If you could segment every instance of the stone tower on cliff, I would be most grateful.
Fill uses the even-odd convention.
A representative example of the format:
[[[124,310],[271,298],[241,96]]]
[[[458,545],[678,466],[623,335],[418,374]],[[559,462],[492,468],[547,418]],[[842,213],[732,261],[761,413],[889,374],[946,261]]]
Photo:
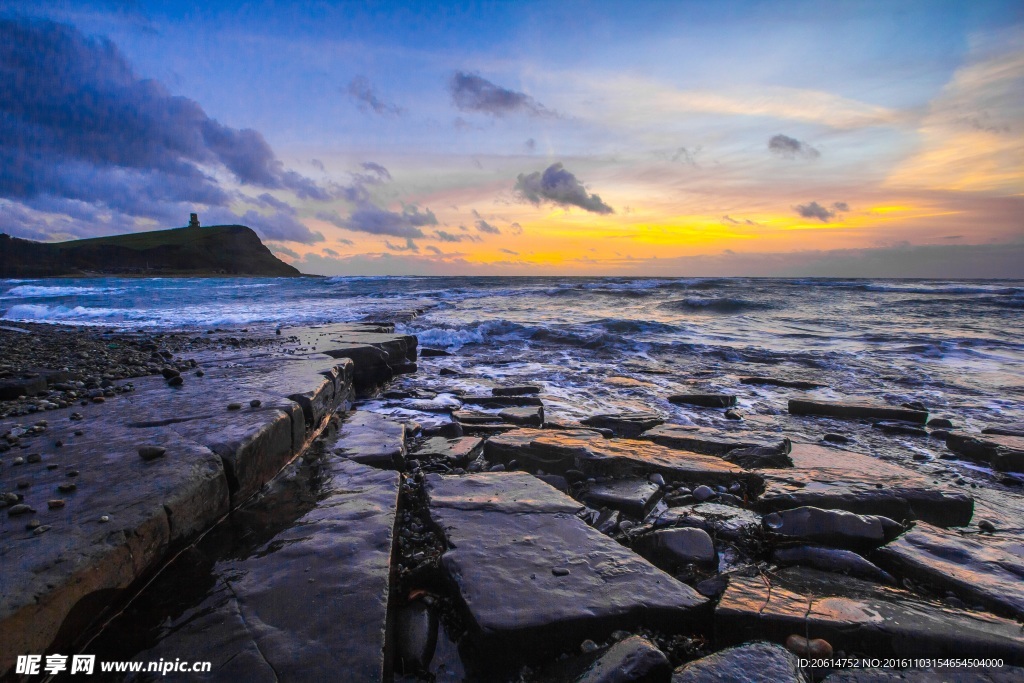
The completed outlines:
[[[188,227],[191,228],[199,228],[200,226],[197,213],[190,213],[190,219]]]

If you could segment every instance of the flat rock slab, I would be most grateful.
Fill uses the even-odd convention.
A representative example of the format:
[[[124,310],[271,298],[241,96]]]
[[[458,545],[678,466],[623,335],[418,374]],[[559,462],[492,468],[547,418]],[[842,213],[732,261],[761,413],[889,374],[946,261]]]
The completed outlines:
[[[695,426],[667,424],[658,426],[644,432],[638,437],[674,449],[722,457],[733,450],[757,447],[769,447],[787,453],[792,449],[789,440],[784,437],[765,436],[739,432],[728,432]]]
[[[643,519],[663,496],[660,487],[646,480],[640,479],[615,479],[587,484],[577,496],[591,507],[600,508],[604,507],[618,510],[636,519]]]
[[[544,410],[542,406],[534,406],[532,407],[512,407],[501,410],[498,416],[506,422],[520,426],[524,426],[541,427],[544,422]]]
[[[86,418],[80,421],[57,420],[56,410],[47,415],[52,425],[44,437],[48,445],[59,438],[66,444],[59,450],[45,449],[41,462],[0,469],[0,491],[15,490],[15,480],[30,484],[19,491],[34,513],[11,517],[6,509],[0,511],[0,669],[6,672],[19,654],[44,652],[56,638],[65,644],[101,615],[110,602],[139,576],[157,566],[170,547],[196,535],[227,512],[229,504],[228,484],[220,456],[166,427],[142,436],[108,418],[110,410],[128,406],[121,396],[97,410],[81,409]],[[166,448],[164,457],[143,461],[137,451],[142,443]],[[49,529],[38,535],[24,528],[33,518]],[[63,507],[49,510],[47,502],[55,498],[64,501]],[[57,486],[73,484],[75,491],[61,492]],[[75,429],[85,433],[74,437]]]
[[[576,469],[599,476],[644,478],[651,473],[659,473],[668,481],[727,486],[738,481],[754,491],[761,490],[761,476],[712,456],[680,452],[646,441],[626,439],[605,439],[595,432],[521,429],[490,438],[484,448],[487,459],[506,463],[513,459],[530,470],[538,469],[563,474],[569,469]]]
[[[1024,541],[1023,537],[998,534],[966,534],[958,531],[939,528],[925,523],[918,523],[914,528],[877,551],[873,556],[877,562],[897,575],[937,586],[955,593],[995,611],[1024,620]]]
[[[466,404],[480,406],[486,408],[524,407],[529,406],[542,406],[543,402],[539,397],[530,395],[515,395],[509,396],[487,395],[469,395],[460,397],[461,401]]]
[[[789,412],[794,415],[824,416],[840,419],[865,419],[900,420],[923,425],[927,422],[928,416],[927,412],[866,401],[820,401],[804,399],[790,399],[788,406]]]
[[[205,580],[210,583],[201,602],[171,615],[163,625],[158,645],[135,656],[137,661],[173,660],[186,653],[194,660],[211,661],[214,670],[204,677],[191,675],[187,680],[321,681],[325,680],[378,681],[391,679],[391,660],[388,639],[389,579],[399,494],[399,474],[334,457],[326,468],[316,504],[280,531],[266,533],[264,519],[276,520],[282,503],[271,494],[235,512],[242,526],[252,525],[254,535],[264,534],[262,543],[243,552],[226,550],[216,538],[204,539],[199,549],[217,558]]]
[[[444,460],[455,466],[463,466],[483,453],[483,440],[478,437],[458,437],[454,438],[436,437],[430,437],[420,444],[411,456],[417,459]]]
[[[756,376],[740,377],[741,384],[754,385],[765,385],[806,390],[813,389],[822,388],[828,385],[820,383],[808,381]]]
[[[492,395],[497,396],[513,396],[539,394],[541,390],[541,386],[531,385],[520,385],[518,386],[512,386],[496,387],[492,388]]]
[[[780,643],[793,633],[811,639],[823,638],[836,650],[873,657],[997,657],[1014,666],[1024,661],[1024,639],[1018,623],[986,613],[955,609],[921,600],[906,592],[853,578],[801,568],[788,568],[774,574],[752,577],[733,577],[715,612],[715,634],[717,643],[730,644],[752,638],[761,638]]]
[[[632,412],[609,414],[602,414],[591,416],[582,420],[581,424],[591,427],[610,430],[615,436],[631,438],[635,437],[647,430],[664,423],[664,417],[657,413],[637,411],[639,412]]]
[[[502,418],[496,414],[479,411],[465,410],[458,410],[451,413],[453,418],[464,425],[475,424],[494,424],[502,422]]]
[[[404,465],[406,456],[405,433],[405,425],[388,419],[376,413],[365,411],[356,411],[347,415],[332,446],[335,453],[352,461],[385,469],[401,469]]]
[[[761,515],[744,509],[717,503],[701,503],[694,505],[671,508],[660,514],[654,522],[655,528],[674,527],[691,527],[703,529],[713,536],[717,536],[729,540],[748,538],[760,532],[762,521]]]
[[[677,394],[668,397],[668,402],[679,405],[691,405],[700,407],[719,408],[726,408],[736,406],[736,397],[732,395],[718,394]]]
[[[526,473],[489,473],[456,477],[428,476],[425,485],[432,519],[442,528],[450,547],[441,560],[466,610],[475,642],[484,660],[511,658],[520,661],[576,648],[584,638],[604,639],[612,630],[646,625],[677,629],[692,623],[706,605],[706,599],[576,517],[577,502]]]
[[[1024,436],[992,434],[971,434],[959,432],[952,432],[947,436],[946,445],[951,450],[965,457],[990,463],[995,470],[1005,471],[1024,472]]]
[[[744,681],[752,683],[806,683],[807,679],[804,675],[796,655],[779,645],[762,642],[756,642],[725,649],[703,658],[688,663],[676,669],[671,679],[672,683],[706,683],[716,681]]]
[[[790,455],[794,468],[759,470],[765,481],[765,491],[753,506],[762,513],[804,506],[842,510],[858,514],[879,515],[898,521],[918,519],[940,526],[962,526],[969,523],[973,514],[973,499],[965,492],[940,486],[910,470],[863,454],[804,443],[794,443]]]

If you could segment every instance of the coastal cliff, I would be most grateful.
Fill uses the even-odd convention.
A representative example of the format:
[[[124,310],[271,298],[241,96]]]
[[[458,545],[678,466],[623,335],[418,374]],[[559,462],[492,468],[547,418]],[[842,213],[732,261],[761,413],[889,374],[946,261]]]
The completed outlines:
[[[290,276],[301,275],[298,270],[275,257],[251,228],[239,224],[207,227],[189,227],[54,243],[35,242],[0,234],[0,278],[107,275],[223,275]]]

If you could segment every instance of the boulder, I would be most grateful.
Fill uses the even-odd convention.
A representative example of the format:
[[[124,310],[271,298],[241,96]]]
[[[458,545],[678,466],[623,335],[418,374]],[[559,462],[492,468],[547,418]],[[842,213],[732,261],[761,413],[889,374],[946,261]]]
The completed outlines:
[[[520,426],[524,426],[541,427],[544,422],[544,410],[542,406],[533,406],[531,407],[515,407],[503,409],[498,415],[503,421]]]
[[[980,435],[957,432],[952,432],[947,435],[946,443],[947,447],[961,456],[990,463],[995,470],[1005,471],[1024,472],[1024,436],[1017,436],[997,434],[986,434]]]
[[[496,387],[492,388],[492,395],[497,396],[515,396],[539,394],[541,390],[541,386],[531,385],[521,385],[519,386],[512,386]]]
[[[780,565],[803,565],[824,571],[842,573],[891,584],[895,583],[893,577],[861,556],[851,551],[817,546],[795,546],[777,549],[772,556],[772,561]]]
[[[859,515],[841,510],[828,510],[805,506],[770,513],[763,518],[764,528],[776,535],[838,547],[857,549],[875,548],[894,538],[903,531],[902,525],[890,519],[875,515]]]
[[[655,528],[672,527],[692,527],[702,529],[714,536],[732,541],[748,538],[760,532],[762,523],[761,515],[741,508],[715,503],[701,503],[694,505],[670,508],[659,515],[653,522]]]
[[[466,437],[446,438],[441,436],[428,438],[417,447],[413,454],[417,460],[441,460],[453,467],[463,467],[483,453],[483,439],[476,437]]]
[[[339,430],[333,449],[336,454],[352,461],[384,469],[399,469],[404,467],[406,454],[405,437],[405,425],[392,421],[378,414],[366,411],[356,411],[347,415]]]
[[[614,479],[586,484],[576,497],[592,507],[599,508],[604,507],[618,510],[633,518],[643,519],[657,503],[662,494],[661,488],[647,480],[632,479]]]
[[[638,636],[631,636],[614,644],[606,651],[581,675],[575,679],[575,683],[667,683],[671,677],[672,667],[667,657],[653,644],[645,638]]]
[[[717,564],[717,554],[713,541],[707,532],[702,529],[690,527],[680,527],[658,530],[640,537],[634,541],[634,548],[656,564],[673,568],[694,564],[713,567]]]

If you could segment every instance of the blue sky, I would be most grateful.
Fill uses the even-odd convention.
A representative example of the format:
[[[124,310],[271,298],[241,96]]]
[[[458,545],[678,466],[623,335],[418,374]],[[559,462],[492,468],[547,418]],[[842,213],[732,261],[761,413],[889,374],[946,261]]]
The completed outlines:
[[[0,15],[13,41],[48,46],[23,59],[14,47],[0,58],[0,89],[10,99],[29,88],[61,91],[30,111],[10,107],[6,137],[34,161],[0,173],[0,230],[35,239],[64,239],[184,224],[190,206],[206,221],[251,224],[280,255],[308,273],[506,273],[797,274],[839,263],[847,276],[867,262],[887,263],[892,275],[1024,276],[1024,134],[1024,14],[1020,2],[649,2],[319,3],[249,2],[225,3],[70,2],[0,3]],[[121,112],[123,126],[103,125],[111,106]],[[992,271],[992,247],[1005,256]],[[76,63],[74,78],[59,74]]]

